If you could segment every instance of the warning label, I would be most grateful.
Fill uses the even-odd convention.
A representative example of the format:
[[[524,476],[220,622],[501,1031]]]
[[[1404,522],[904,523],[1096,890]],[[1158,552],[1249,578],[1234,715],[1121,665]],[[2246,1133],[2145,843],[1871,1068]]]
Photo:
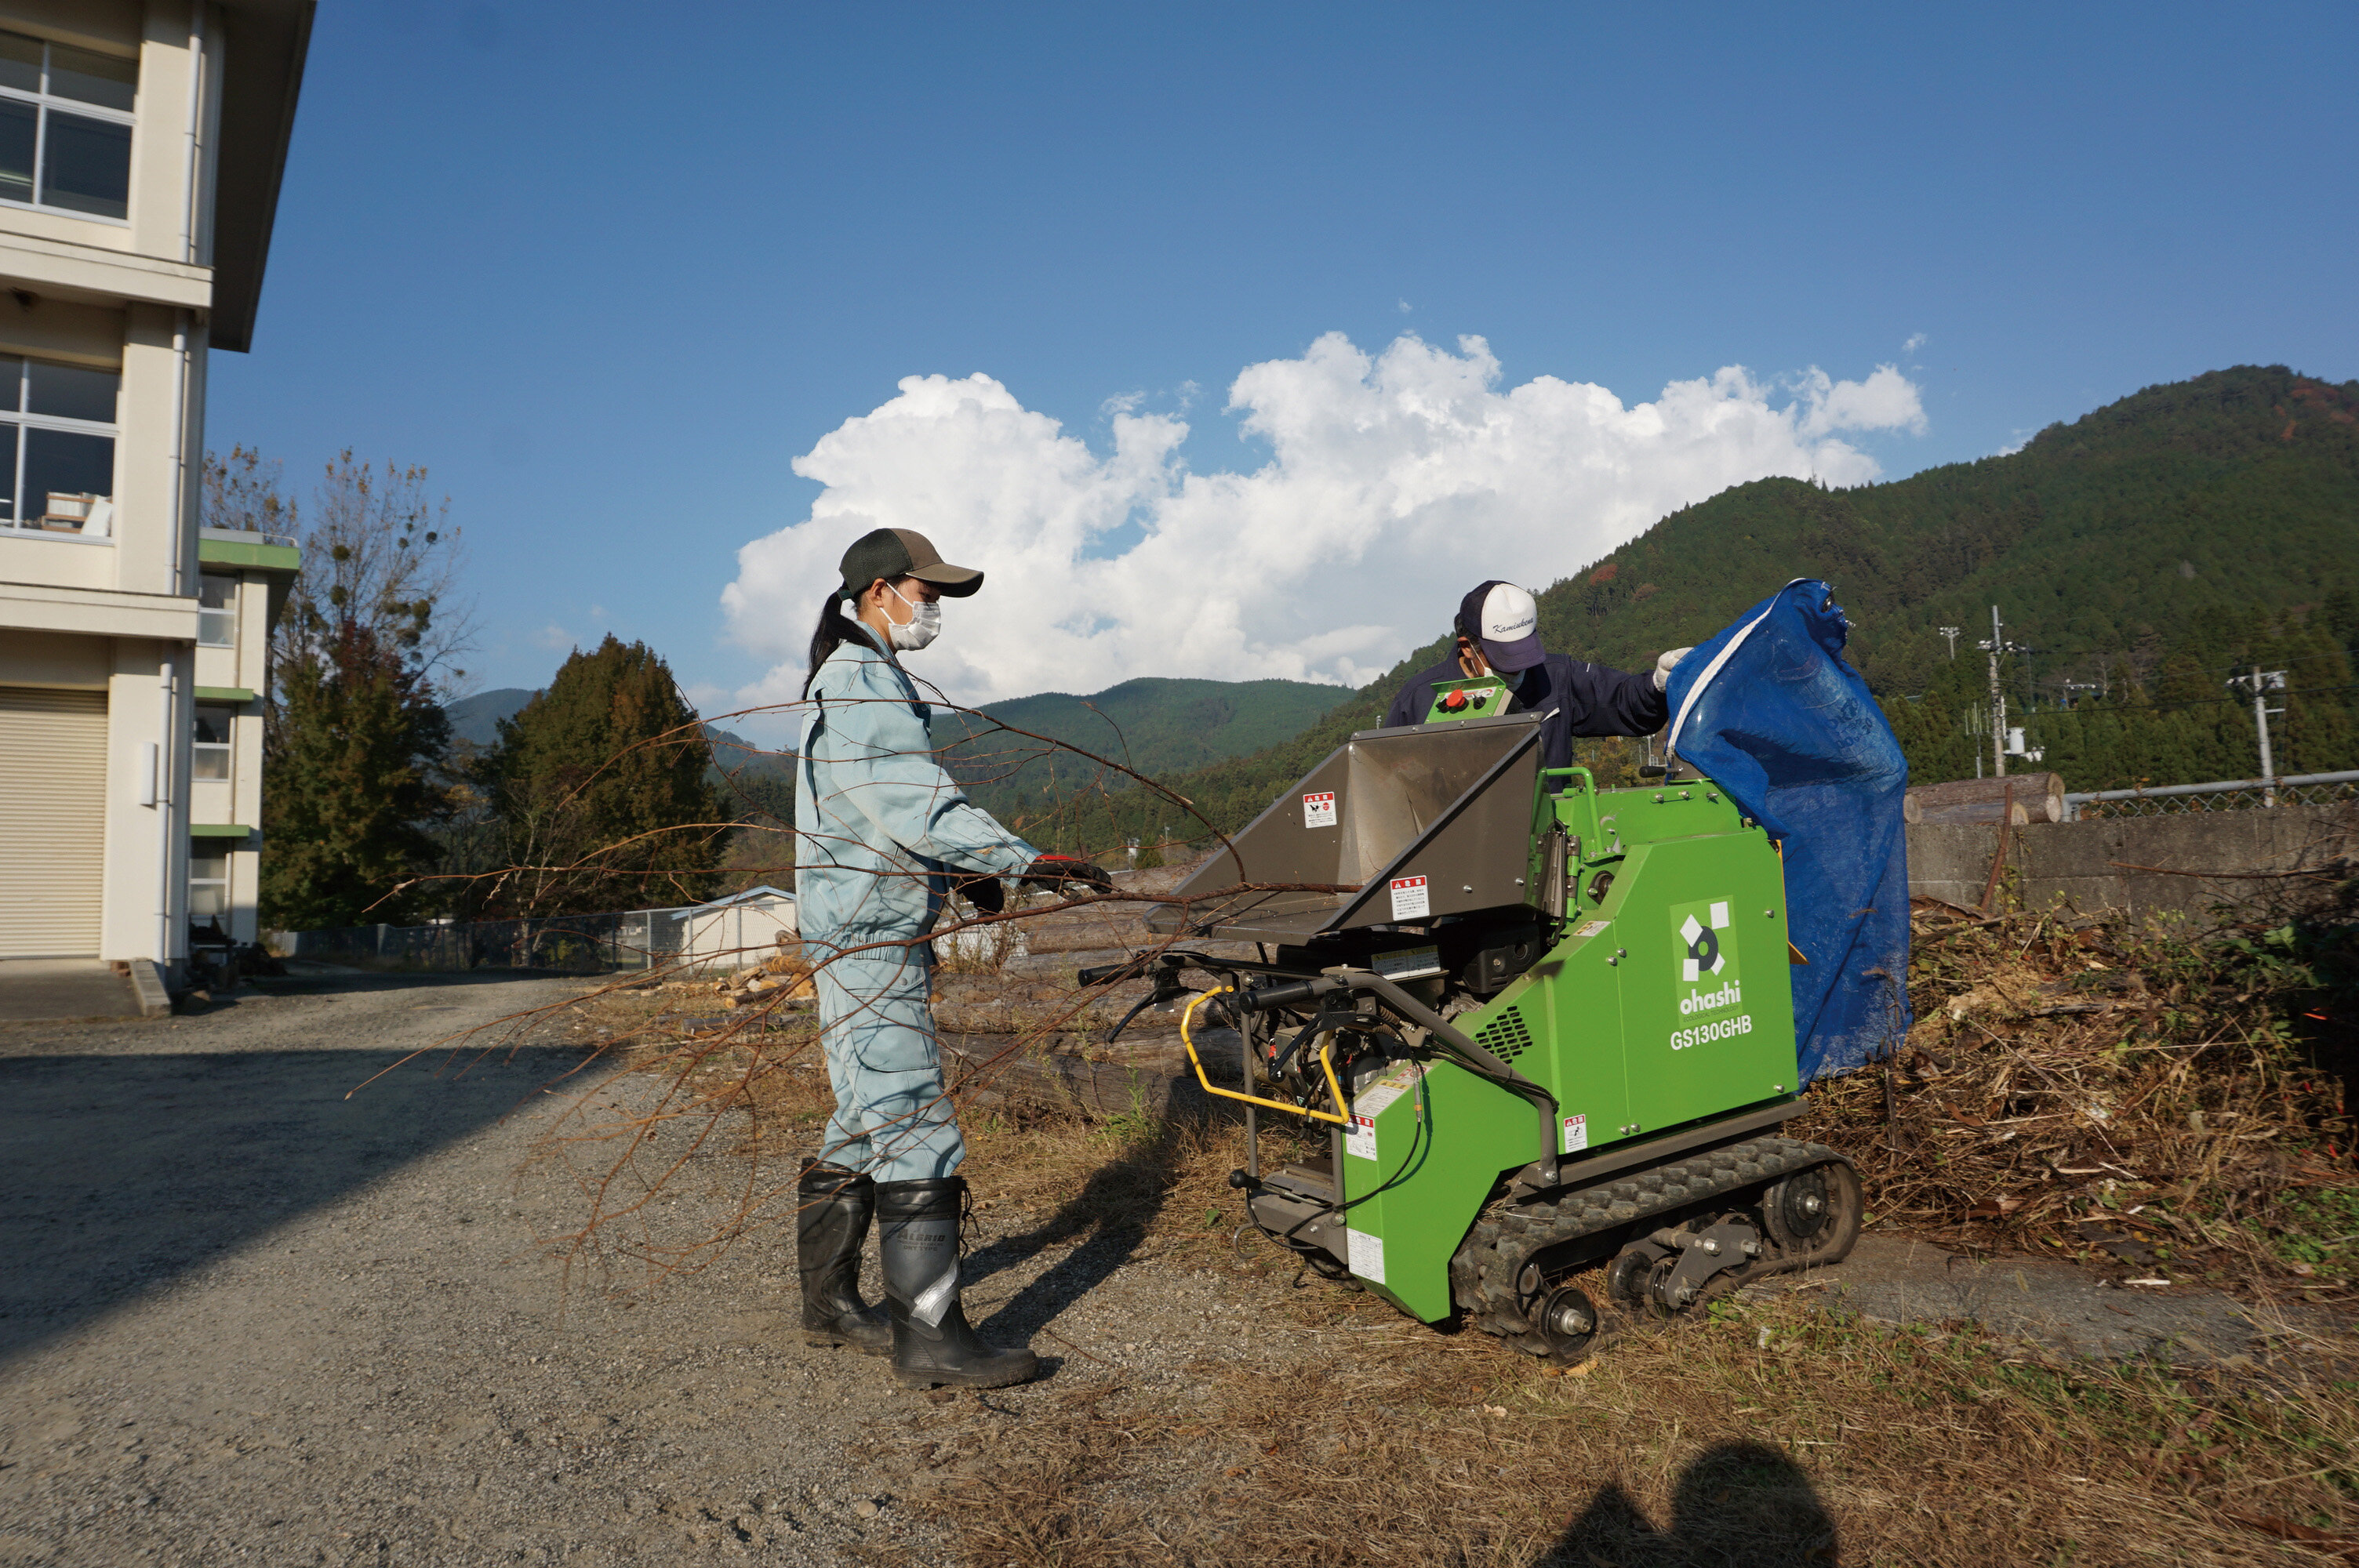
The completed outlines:
[[[1389,1069],[1385,1076],[1363,1090],[1353,1102],[1351,1121],[1345,1130],[1344,1146],[1347,1156],[1374,1161],[1379,1160],[1375,1119],[1415,1087],[1427,1070],[1425,1063],[1403,1063]]]
[[[1444,973],[1438,946],[1430,946],[1374,955],[1373,965],[1375,972],[1384,978],[1395,981],[1430,977]]]
[[[1563,1132],[1563,1143],[1561,1152],[1571,1153],[1585,1150],[1589,1144],[1585,1115],[1569,1115],[1562,1118]]]
[[[1586,938],[1603,932],[1609,927],[1610,922],[1600,918],[1583,923],[1573,932],[1576,937]]]
[[[1302,796],[1304,825],[1306,828],[1330,827],[1337,825],[1338,820],[1335,792],[1331,792],[1309,793]]]
[[[1347,1260],[1350,1272],[1376,1284],[1386,1283],[1383,1238],[1347,1228]]]
[[[1422,875],[1390,879],[1391,917],[1395,923],[1429,917],[1430,911],[1429,879]]]

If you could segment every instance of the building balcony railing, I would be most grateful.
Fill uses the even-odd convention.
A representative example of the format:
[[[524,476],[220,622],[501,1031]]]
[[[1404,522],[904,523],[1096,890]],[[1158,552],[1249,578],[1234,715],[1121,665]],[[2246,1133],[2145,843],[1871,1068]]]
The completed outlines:
[[[255,543],[289,548],[299,547],[299,540],[293,536],[273,534],[255,529],[220,527],[208,525],[200,529],[201,537],[233,542]]]

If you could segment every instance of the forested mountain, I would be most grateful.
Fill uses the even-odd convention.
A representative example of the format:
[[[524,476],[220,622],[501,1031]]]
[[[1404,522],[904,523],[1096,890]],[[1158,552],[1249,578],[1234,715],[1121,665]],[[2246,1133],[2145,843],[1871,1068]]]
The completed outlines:
[[[527,688],[497,688],[478,693],[447,703],[443,709],[454,741],[463,741],[480,748],[489,748],[498,741],[497,725],[501,719],[512,719],[537,694]]]
[[[2038,651],[2001,662],[2011,719],[2074,790],[2243,776],[2256,771],[2251,710],[2223,683],[2251,664],[2288,672],[2287,716],[2273,722],[2280,773],[2359,767],[2349,650],[2358,633],[2351,593],[2359,584],[2359,383],[2327,384],[2278,367],[2240,367],[2148,389],[2035,437],[2019,451],[1846,491],[1776,479],[1741,485],[1669,516],[1633,542],[1539,594],[1540,627],[1549,647],[1627,668],[1643,667],[1661,648],[1697,643],[1793,578],[1827,579],[1855,625],[1851,654],[1891,714],[1919,779],[1971,776],[1987,702],[1988,665],[1973,644],[1990,635],[1991,605],[2000,606],[2006,640]],[[1441,636],[1285,744],[1167,780],[1223,827],[1241,825],[1353,730],[1375,725],[1398,681],[1442,654]],[[1036,830],[1078,847],[1154,832],[1169,809],[1144,800],[1076,803]],[[1598,761],[1619,767],[1628,749],[1606,747]],[[1959,627],[1954,660],[1940,627]]]
[[[1241,682],[1144,677],[1085,697],[1051,693],[985,705],[974,714],[938,711],[932,730],[946,764],[984,808],[1012,816],[1046,798],[1061,799],[1087,787],[1126,788],[1131,781],[1116,773],[1099,780],[1100,768],[1074,755],[1085,752],[1151,776],[1200,769],[1231,757],[1259,752],[1299,734],[1352,693],[1341,687],[1278,679]]]

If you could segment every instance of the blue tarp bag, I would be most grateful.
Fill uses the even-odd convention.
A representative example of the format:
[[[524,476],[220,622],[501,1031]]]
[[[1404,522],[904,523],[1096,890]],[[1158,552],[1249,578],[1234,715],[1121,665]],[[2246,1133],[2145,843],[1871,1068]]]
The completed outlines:
[[[1717,784],[1781,844],[1791,940],[1808,961],[1790,969],[1802,1081],[1852,1070],[1895,1049],[1912,1022],[1906,986],[1909,948],[1908,900],[1903,807],[1908,771],[1898,742],[1863,679],[1841,657],[1850,626],[1822,580],[1797,579],[1687,655],[1669,678],[1669,741],[1678,756]]]

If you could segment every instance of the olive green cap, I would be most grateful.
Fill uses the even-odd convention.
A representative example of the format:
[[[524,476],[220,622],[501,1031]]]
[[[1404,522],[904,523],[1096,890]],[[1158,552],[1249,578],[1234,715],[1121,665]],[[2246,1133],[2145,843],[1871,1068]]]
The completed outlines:
[[[853,543],[842,559],[842,593],[856,598],[878,579],[891,580],[911,576],[936,588],[945,597],[966,597],[980,589],[984,575],[981,570],[946,564],[930,542],[914,530],[878,527]]]

